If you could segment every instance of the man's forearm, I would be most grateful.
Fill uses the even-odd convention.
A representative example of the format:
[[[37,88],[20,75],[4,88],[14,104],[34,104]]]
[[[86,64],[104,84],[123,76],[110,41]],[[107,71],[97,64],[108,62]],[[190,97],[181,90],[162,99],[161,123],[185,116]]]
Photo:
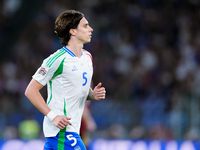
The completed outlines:
[[[95,100],[93,93],[93,91],[90,87],[88,95],[87,100]]]

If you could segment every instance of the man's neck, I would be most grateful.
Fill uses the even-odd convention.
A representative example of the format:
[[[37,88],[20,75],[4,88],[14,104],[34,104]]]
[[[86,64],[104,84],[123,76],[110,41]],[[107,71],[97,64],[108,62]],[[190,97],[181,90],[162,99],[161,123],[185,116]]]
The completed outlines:
[[[77,44],[67,43],[69,44],[65,46],[77,56],[75,57],[79,57],[80,58],[82,53],[83,45],[81,44]]]

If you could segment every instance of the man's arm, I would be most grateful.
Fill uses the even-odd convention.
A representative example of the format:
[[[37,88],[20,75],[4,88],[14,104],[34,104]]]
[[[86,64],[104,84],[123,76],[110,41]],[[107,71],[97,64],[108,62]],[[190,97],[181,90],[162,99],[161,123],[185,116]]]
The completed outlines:
[[[51,111],[49,107],[46,105],[45,101],[39,91],[43,88],[43,85],[39,83],[39,82],[34,79],[32,79],[26,89],[25,94],[26,96],[37,109],[46,116],[47,116],[47,114]]]
[[[55,126],[61,129],[62,129],[69,124],[71,125],[72,124],[68,121],[72,118],[67,117],[63,115],[58,116],[46,105],[45,101],[40,93],[40,89],[44,88],[43,87],[43,85],[39,83],[39,82],[34,79],[32,79],[26,89],[25,94],[30,101],[37,109],[51,120]]]
[[[97,86],[96,85],[93,91],[90,87],[88,95],[87,100],[101,100],[105,99],[106,92],[104,87],[101,87],[102,85],[101,81]]]
[[[96,130],[97,126],[94,120],[88,107],[88,106],[87,102],[86,105],[85,105],[82,117],[82,123],[83,121],[86,125],[86,130],[87,128],[86,132],[90,132]]]
[[[94,97],[92,88],[89,89],[89,93],[87,99],[88,100],[95,100]]]

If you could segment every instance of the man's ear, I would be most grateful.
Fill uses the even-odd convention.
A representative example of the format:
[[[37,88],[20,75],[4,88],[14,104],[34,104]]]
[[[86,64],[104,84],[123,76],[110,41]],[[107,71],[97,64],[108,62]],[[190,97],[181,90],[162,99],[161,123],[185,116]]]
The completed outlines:
[[[69,32],[71,35],[75,35],[76,33],[76,29],[70,29]]]

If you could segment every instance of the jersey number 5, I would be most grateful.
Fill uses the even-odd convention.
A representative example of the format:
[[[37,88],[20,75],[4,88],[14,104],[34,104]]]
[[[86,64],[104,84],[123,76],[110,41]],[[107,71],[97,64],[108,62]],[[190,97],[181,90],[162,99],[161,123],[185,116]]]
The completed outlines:
[[[87,84],[87,77],[85,76],[87,73],[88,72],[83,72],[83,79],[86,81],[81,85],[84,86]]]
[[[75,141],[71,144],[71,146],[75,146],[77,142],[77,139],[75,137],[74,138],[72,134],[68,134],[70,135],[67,135],[67,139],[71,141],[71,140]]]

